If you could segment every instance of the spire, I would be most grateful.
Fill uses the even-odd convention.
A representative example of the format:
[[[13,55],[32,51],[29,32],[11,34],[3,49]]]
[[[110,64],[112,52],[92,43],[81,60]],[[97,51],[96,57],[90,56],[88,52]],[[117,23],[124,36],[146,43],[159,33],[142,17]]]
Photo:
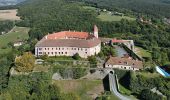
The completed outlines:
[[[98,37],[98,28],[95,24],[94,26],[94,35],[97,39]]]
[[[98,28],[95,24],[94,27],[94,32],[98,32]]]

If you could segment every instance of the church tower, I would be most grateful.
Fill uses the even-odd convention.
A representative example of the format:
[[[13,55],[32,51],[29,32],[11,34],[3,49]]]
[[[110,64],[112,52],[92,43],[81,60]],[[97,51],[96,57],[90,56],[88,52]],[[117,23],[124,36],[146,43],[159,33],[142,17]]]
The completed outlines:
[[[98,28],[95,24],[94,26],[94,35],[97,39],[98,37]]]

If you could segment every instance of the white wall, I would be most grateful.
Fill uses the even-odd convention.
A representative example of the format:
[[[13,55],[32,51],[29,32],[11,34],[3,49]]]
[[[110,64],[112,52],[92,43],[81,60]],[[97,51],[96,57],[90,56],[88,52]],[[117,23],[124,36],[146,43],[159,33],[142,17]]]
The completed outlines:
[[[101,45],[100,44],[96,46],[91,48],[85,48],[69,47],[36,47],[35,50],[35,55],[38,56],[44,55],[47,54],[49,56],[72,56],[77,53],[83,58],[88,58],[86,57],[91,56],[99,53],[101,49]]]

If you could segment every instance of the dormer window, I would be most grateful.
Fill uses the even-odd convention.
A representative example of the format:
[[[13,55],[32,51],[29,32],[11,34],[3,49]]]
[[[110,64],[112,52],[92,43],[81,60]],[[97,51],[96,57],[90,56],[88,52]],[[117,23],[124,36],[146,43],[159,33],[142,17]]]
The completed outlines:
[[[124,64],[128,65],[128,62],[124,62]]]

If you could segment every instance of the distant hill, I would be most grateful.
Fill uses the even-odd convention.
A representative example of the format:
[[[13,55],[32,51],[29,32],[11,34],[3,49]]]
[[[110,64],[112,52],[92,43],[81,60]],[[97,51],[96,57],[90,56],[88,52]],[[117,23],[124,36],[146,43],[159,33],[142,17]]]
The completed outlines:
[[[95,6],[102,8],[112,9],[123,8],[131,10],[136,12],[143,13],[156,16],[161,16],[170,17],[170,0],[73,0],[76,1],[82,1],[87,3],[92,4]]]
[[[21,2],[26,1],[24,0],[0,0],[0,6],[4,6],[15,5]]]

